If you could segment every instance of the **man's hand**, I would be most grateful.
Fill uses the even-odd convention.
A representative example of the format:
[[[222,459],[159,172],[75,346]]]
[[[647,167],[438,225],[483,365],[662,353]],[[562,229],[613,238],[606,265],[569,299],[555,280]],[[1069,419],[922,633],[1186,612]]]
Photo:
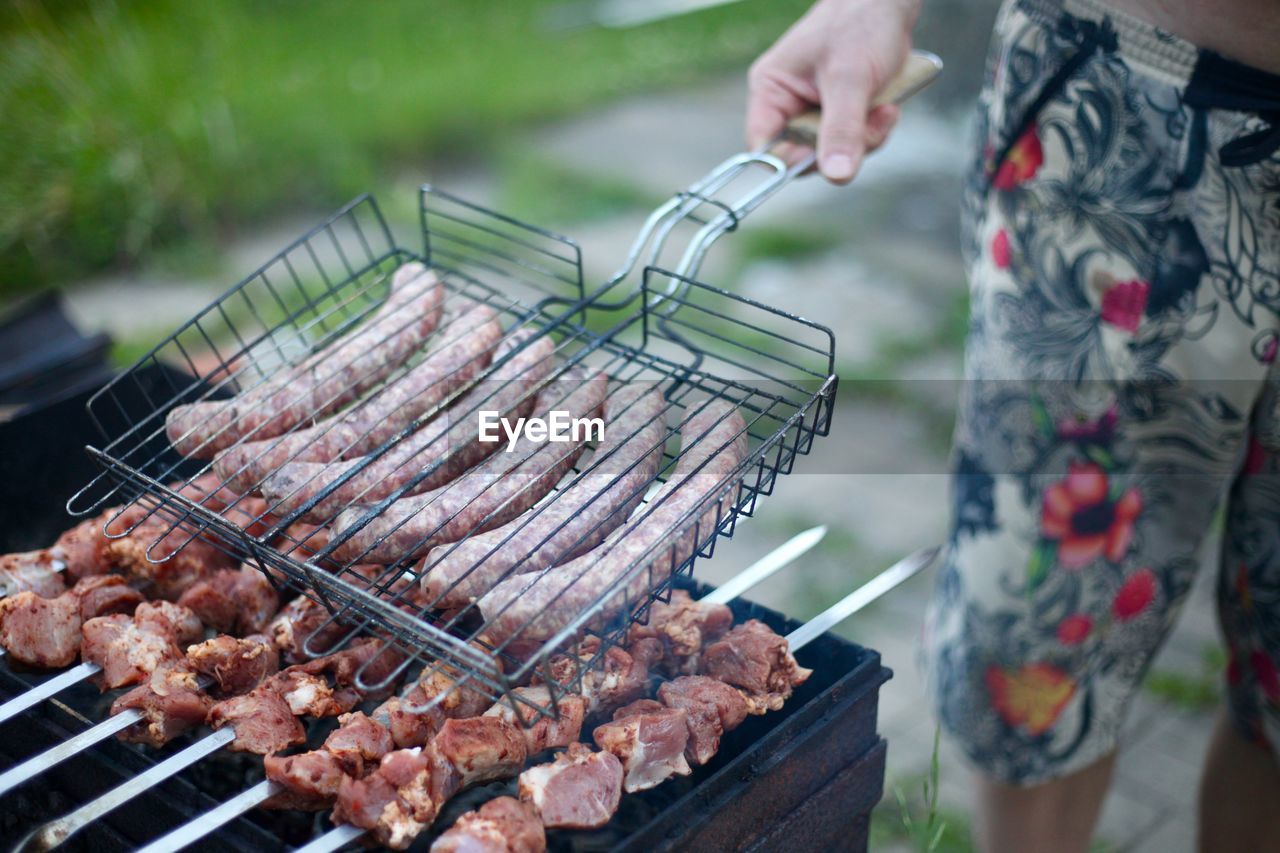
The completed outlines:
[[[820,0],[751,66],[746,126],[748,146],[756,149],[778,135],[790,119],[818,106],[823,111],[818,143],[818,168],[829,181],[841,185],[853,179],[865,154],[880,146],[898,119],[898,107],[887,104],[868,110],[871,100],[899,70],[911,46],[910,34],[919,10],[920,0]]]

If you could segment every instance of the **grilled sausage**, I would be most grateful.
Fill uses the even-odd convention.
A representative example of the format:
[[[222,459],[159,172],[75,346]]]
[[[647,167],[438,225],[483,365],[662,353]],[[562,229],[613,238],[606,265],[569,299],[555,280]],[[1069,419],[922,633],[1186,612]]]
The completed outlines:
[[[464,606],[511,572],[537,572],[571,559],[594,548],[627,519],[660,469],[666,434],[663,396],[657,389],[626,388],[614,394],[606,404],[606,433],[585,473],[543,509],[487,532],[472,536],[459,544],[442,546],[428,554],[421,567],[423,592],[432,605],[445,608]]]
[[[247,492],[257,489],[262,479],[280,466],[293,460],[323,463],[361,456],[379,446],[482,371],[488,364],[502,333],[496,310],[467,300],[451,322],[446,323],[424,360],[367,399],[348,410],[311,426],[276,438],[240,443],[221,452],[213,463],[214,472],[236,492]]]
[[[315,523],[325,523],[355,501],[370,503],[382,500],[406,484],[424,468],[439,465],[405,495],[419,494],[445,485],[498,449],[497,444],[477,442],[475,411],[481,408],[500,412],[503,417],[524,417],[531,413],[537,396],[532,391],[547,375],[553,364],[554,343],[545,336],[531,343],[427,425],[376,457],[365,457],[332,464],[289,462],[265,479],[260,490],[274,507],[273,512],[282,516],[295,512],[349,471],[359,469],[301,517]],[[526,343],[535,333],[531,330],[523,330],[507,337],[497,349],[495,360]]]
[[[718,491],[747,455],[747,437],[744,419],[731,404],[715,400],[692,412],[681,427],[682,454],[669,484],[600,547],[558,567],[539,574],[531,573],[506,578],[480,599],[479,607],[485,619],[488,638],[494,644],[517,638],[520,643],[547,640],[594,606],[599,606],[593,625],[608,619],[627,603],[635,604],[670,572],[708,542],[732,507],[736,491],[731,489],[704,510],[668,548],[661,547],[690,512],[695,512]]]
[[[536,504],[568,472],[584,448],[581,434],[566,441],[535,441],[523,435],[510,449],[501,451],[453,483],[429,493],[396,501],[358,531],[353,529],[370,508],[356,505],[337,517],[335,540],[351,530],[351,538],[334,548],[334,559],[387,564],[420,556],[442,542],[457,541],[468,534],[500,526]],[[571,367],[562,379],[551,383],[538,396],[536,412],[564,411],[573,419],[598,417],[608,390],[605,374]]]
[[[440,321],[445,294],[443,283],[420,263],[404,264],[395,272],[386,301],[358,331],[229,399],[204,401],[175,407],[166,418],[166,434],[177,451],[188,457],[207,458],[245,438],[263,439],[278,436],[306,420],[336,411],[385,379],[387,375],[417,351]]]

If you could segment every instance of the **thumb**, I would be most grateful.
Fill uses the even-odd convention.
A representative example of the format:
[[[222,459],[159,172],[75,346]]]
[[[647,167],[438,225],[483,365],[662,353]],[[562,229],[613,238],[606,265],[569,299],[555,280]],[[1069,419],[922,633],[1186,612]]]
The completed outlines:
[[[844,184],[852,180],[857,172],[865,152],[865,132],[868,104],[868,88],[856,81],[842,80],[840,85],[823,92],[821,121],[818,142],[818,167],[825,178],[833,183]]]

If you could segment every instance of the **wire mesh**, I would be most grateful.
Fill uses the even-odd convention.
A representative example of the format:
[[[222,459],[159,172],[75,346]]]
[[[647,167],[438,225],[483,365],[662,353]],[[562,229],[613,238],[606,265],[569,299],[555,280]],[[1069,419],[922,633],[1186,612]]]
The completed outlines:
[[[389,668],[370,660],[356,682],[372,692],[416,667],[423,677],[444,669],[461,684],[508,700],[523,718],[553,713],[560,694],[577,691],[634,622],[725,535],[829,428],[835,391],[833,336],[817,323],[669,272],[646,267],[640,289],[628,294],[617,281],[586,296],[576,243],[424,186],[421,205],[424,248],[421,257],[398,247],[372,198],[360,198],[298,240],[167,338],[93,398],[88,407],[105,440],[87,451],[104,469],[67,507],[80,514],[134,504],[257,565],[273,580],[325,606],[329,616],[307,641],[309,653],[332,652],[334,633],[377,635],[402,662],[376,683],[364,674]],[[426,263],[442,282],[444,319],[409,359],[355,391],[352,378],[329,399],[278,435],[246,434],[226,443],[215,458],[184,458],[171,447],[165,421],[173,407],[202,401],[221,412],[305,367],[337,371],[326,357],[378,319],[394,293],[395,270],[417,259]],[[511,453],[477,446],[475,423],[487,405],[502,415],[540,415],[564,407],[632,426],[627,434]],[[125,417],[117,395],[153,360],[180,366],[193,380],[145,391],[153,413],[137,421]],[[541,614],[519,620],[494,596],[503,583],[558,590]],[[412,416],[389,428],[380,413],[404,414],[403,390],[436,365],[442,363],[432,394],[410,397]],[[534,704],[511,689],[539,677],[547,682],[553,704]],[[483,570],[492,574],[468,596],[458,592]],[[441,355],[464,343],[471,355],[460,362]],[[586,632],[597,638],[582,654],[570,653]],[[501,330],[478,343],[479,327],[492,323]],[[714,460],[744,444],[729,466]],[[480,565],[505,553],[500,572]],[[307,458],[320,445],[330,448],[323,459]],[[653,425],[635,413],[651,405]]]

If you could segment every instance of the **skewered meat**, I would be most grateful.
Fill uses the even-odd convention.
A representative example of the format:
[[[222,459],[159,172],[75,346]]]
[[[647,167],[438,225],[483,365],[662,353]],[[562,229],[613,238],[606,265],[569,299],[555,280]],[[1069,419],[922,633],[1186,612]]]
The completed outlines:
[[[697,671],[699,663],[698,658],[705,646],[724,635],[733,625],[733,614],[727,605],[694,600],[686,590],[673,590],[669,604],[657,600],[651,607],[646,624],[635,624],[629,629],[628,639],[631,644],[646,636],[660,640],[663,648],[662,667],[670,673],[689,673]]]
[[[397,748],[405,748],[425,745],[439,730],[446,719],[476,716],[488,707],[489,701],[483,694],[467,686],[457,687],[450,675],[442,671],[433,671],[404,692],[403,696],[389,698],[374,711],[373,717],[388,727]]]
[[[205,722],[216,730],[231,725],[236,737],[229,746],[231,750],[267,755],[304,743],[306,738],[304,728],[278,693],[265,684],[248,693],[220,701],[211,708]]]
[[[364,763],[376,761],[396,747],[389,729],[363,713],[355,712],[339,717],[340,727],[332,732],[325,740],[323,749],[339,758],[349,775],[360,775]]]
[[[532,805],[539,814],[546,828],[595,829],[608,823],[618,806],[621,796],[624,769],[617,757],[608,752],[597,752],[580,743],[574,743],[552,762],[533,767],[520,774],[518,784],[520,799]]]
[[[147,682],[117,698],[111,707],[110,713],[114,715],[131,708],[143,712],[142,720],[119,734],[122,740],[160,747],[179,735],[203,723],[214,701],[200,688],[195,670],[186,661],[174,664],[164,664],[153,672]]]
[[[587,714],[606,714],[641,697],[647,692],[649,679],[648,663],[657,644],[652,638],[632,646],[632,652],[617,646],[609,647],[597,663],[589,665],[600,652],[600,638],[589,635],[581,641],[571,654],[559,655],[552,658],[549,665],[551,680],[570,690],[579,690],[587,700]]]
[[[352,630],[336,621],[324,606],[306,596],[298,596],[284,605],[268,625],[268,633],[286,661],[290,663],[304,662],[311,659],[313,654],[324,654]]]
[[[432,747],[449,768],[447,783],[442,789],[447,792],[446,799],[463,788],[476,784],[513,775],[523,766],[528,755],[527,745],[521,727],[499,716],[479,716],[462,719],[448,719],[432,740]]]
[[[466,299],[457,314],[437,335],[425,357],[403,375],[349,409],[312,426],[277,437],[240,443],[221,452],[215,459],[212,469],[235,490],[248,492],[257,489],[263,478],[284,464],[294,461],[325,463],[358,457],[370,452],[402,430],[485,368],[502,333],[495,310]]]
[[[430,747],[396,750],[383,757],[376,771],[362,779],[344,778],[340,784],[332,819],[336,823],[348,823],[371,831],[380,844],[401,850],[430,825],[443,798],[437,799],[435,779],[442,764]]]
[[[512,693],[524,700],[524,704],[505,697],[485,712],[485,716],[497,716],[522,729],[526,741],[527,753],[532,756],[548,748],[566,747],[580,737],[586,710],[586,701],[581,695],[569,694],[562,696],[558,703],[553,703],[549,688],[544,685],[515,688]],[[545,709],[553,715],[539,713],[538,708]]]
[[[187,648],[187,660],[195,671],[214,679],[218,693],[225,695],[235,695],[247,692],[279,670],[279,655],[273,643],[265,635],[258,634],[240,638],[222,635]]]
[[[218,632],[240,635],[256,634],[264,631],[279,607],[278,595],[264,574],[248,563],[237,569],[222,569],[189,587],[178,599],[177,603],[192,610],[205,625]]]
[[[689,738],[685,756],[692,765],[701,766],[711,759],[718,750],[721,738],[726,731],[731,731],[743,722],[748,712],[748,703],[740,691],[716,679],[705,676],[680,676],[661,685],[657,693],[663,705],[685,711],[689,730]]]
[[[0,597],[8,597],[24,591],[30,591],[44,598],[52,598],[65,591],[66,587],[61,571],[66,568],[66,560],[52,555],[51,548],[37,551],[7,554],[0,557]]]
[[[620,760],[624,769],[623,790],[628,793],[650,789],[674,775],[688,775],[692,772],[684,755],[689,739],[688,717],[683,709],[669,708],[656,701],[645,699],[616,710],[613,721],[596,727],[592,738],[601,749],[612,754]]]
[[[81,646],[81,625],[79,601],[71,593],[65,593],[53,598],[44,598],[28,590],[0,601],[0,642],[13,660],[29,665],[46,668],[64,667],[74,662]]]
[[[527,343],[519,352],[428,424],[380,455],[330,464],[289,461],[263,482],[262,491],[281,514],[293,513],[349,472],[354,472],[305,514],[306,519],[319,522],[331,519],[347,506],[357,502],[371,503],[385,499],[424,470],[438,466],[405,494],[412,495],[435,489],[451,481],[498,449],[496,445],[477,441],[476,412],[480,409],[499,411],[503,417],[525,417],[532,411],[535,401],[534,389],[552,369],[554,345],[548,337],[529,343],[533,330],[522,330],[509,335],[497,348],[494,358],[498,360]]]
[[[14,660],[28,665],[49,668],[67,666],[74,661],[80,649],[82,622],[97,616],[115,613],[131,613],[143,599],[139,593],[126,585],[121,577],[104,575],[84,578],[71,589],[53,598],[42,598],[29,589],[0,601],[0,643]]]
[[[267,777],[282,789],[261,805],[266,809],[312,811],[325,809],[333,804],[343,780],[351,776],[359,777],[361,773],[352,773],[350,765],[336,755],[322,748],[292,755],[269,754],[264,757],[264,767]]]
[[[164,664],[176,662],[183,658],[182,648],[198,640],[204,631],[195,615],[185,608],[168,602],[145,602],[137,606],[133,618],[120,614],[96,617],[84,622],[81,631],[81,653],[84,660],[97,664],[103,670],[94,678],[103,689],[112,689],[140,683]]]
[[[692,412],[681,427],[682,452],[673,476],[661,493],[640,509],[599,548],[541,574],[516,575],[499,583],[478,603],[494,641],[516,637],[526,642],[549,639],[595,605],[598,609],[597,622],[609,619],[626,603],[638,603],[648,597],[651,582],[656,584],[707,543],[733,506],[735,491],[723,491],[726,481],[746,456],[747,442],[746,423],[731,404],[715,400]],[[668,546],[671,531],[685,523],[687,530]],[[701,512],[695,524],[687,525],[689,513]]]
[[[751,715],[780,709],[795,687],[806,681],[813,671],[799,666],[789,649],[786,639],[758,620],[753,619],[736,626],[723,637],[703,650],[702,668],[706,675],[740,689],[744,693]]]
[[[207,458],[245,438],[262,439],[274,437],[307,420],[332,413],[383,381],[392,371],[417,351],[439,322],[446,293],[439,279],[422,265],[412,261],[395,271],[385,303],[355,332],[290,367],[228,399],[212,400],[176,406],[166,418],[166,434],[177,451],[187,457]]]
[[[500,797],[486,803],[477,810],[464,813],[451,828],[434,841],[430,849],[432,853],[543,853],[547,848],[544,828],[536,811],[528,804],[511,797]]]
[[[362,527],[358,526],[370,507],[359,504],[340,514],[335,524],[339,536],[350,536],[333,551],[335,559],[388,564],[421,556],[439,543],[457,541],[470,534],[494,528],[518,516],[551,491],[584,450],[581,433],[574,441],[536,441],[522,435],[513,448],[497,453],[449,485],[421,495],[397,500]],[[549,418],[552,411],[565,412],[571,420],[597,417],[607,394],[607,376],[572,368],[540,393],[535,409]]]
[[[426,556],[420,569],[424,594],[436,607],[447,608],[464,606],[511,572],[535,572],[565,562],[597,546],[630,515],[657,474],[662,458],[667,426],[662,419],[665,403],[657,389],[624,388],[611,396],[605,406],[607,428],[587,470],[569,486],[561,490],[555,501],[531,514],[484,533],[474,535],[459,544],[441,546]]]

